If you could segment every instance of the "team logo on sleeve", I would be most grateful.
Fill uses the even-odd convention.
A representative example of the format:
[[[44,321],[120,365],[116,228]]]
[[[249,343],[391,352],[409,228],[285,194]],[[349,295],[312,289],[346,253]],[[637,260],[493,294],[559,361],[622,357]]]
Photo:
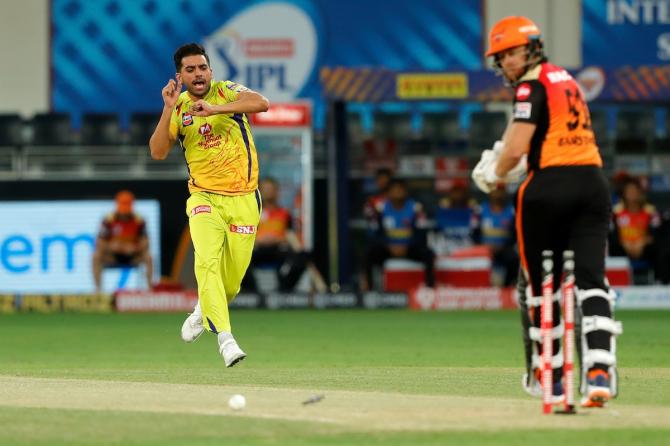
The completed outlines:
[[[527,99],[530,95],[532,91],[531,87],[530,85],[526,83],[521,83],[523,84],[519,85],[516,91],[516,99],[520,101],[523,101]]]
[[[530,119],[531,115],[532,108],[532,104],[529,102],[518,102],[514,104],[514,110],[513,114],[514,118],[525,119]]]
[[[192,124],[193,123],[193,119],[191,114],[187,113],[184,113],[182,116],[182,125],[184,126],[188,126]]]
[[[227,83],[226,87],[231,90],[237,92],[238,92],[249,91],[247,90],[249,89],[244,86],[237,83],[232,82],[228,84]]]

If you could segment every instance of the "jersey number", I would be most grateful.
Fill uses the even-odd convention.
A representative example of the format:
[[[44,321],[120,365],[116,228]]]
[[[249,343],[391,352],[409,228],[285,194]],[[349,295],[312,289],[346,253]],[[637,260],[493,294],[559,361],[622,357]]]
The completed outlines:
[[[581,122],[581,128],[587,130],[591,130],[591,120],[589,112],[585,102],[583,99],[579,89],[578,88],[574,90],[566,89],[565,92],[568,103],[569,111],[573,119],[567,122],[568,131],[573,131],[580,127],[580,120]]]

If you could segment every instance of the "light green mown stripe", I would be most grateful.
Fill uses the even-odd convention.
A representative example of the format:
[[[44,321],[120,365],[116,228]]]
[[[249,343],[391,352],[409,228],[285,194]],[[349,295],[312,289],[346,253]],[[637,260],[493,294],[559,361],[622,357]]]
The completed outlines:
[[[250,446],[283,445],[349,445],[353,446],[378,445],[475,445],[490,446],[513,445],[526,446],[530,444],[547,445],[586,444],[590,446],[611,446],[626,445],[665,446],[670,435],[670,429],[618,429],[575,431],[559,429],[545,430],[521,430],[501,432],[446,432],[356,433],[343,432],[336,428],[313,423],[204,416],[113,412],[93,413],[84,411],[10,408],[0,406],[0,444],[20,446],[136,445],[153,446],[246,445]]]
[[[311,396],[324,390],[233,385],[204,385],[14,377],[0,375],[0,400],[6,406],[104,411],[108,410],[252,417],[264,419],[315,422],[343,426],[359,431],[418,430],[426,431],[443,430],[499,430],[562,427],[566,429],[589,429],[595,426],[617,428],[664,427],[670,418],[670,407],[617,405],[609,410],[585,410],[575,417],[546,417],[539,413],[539,401],[526,398],[509,398],[485,396],[423,395],[388,392],[361,392],[346,390],[332,390],[325,392],[326,399],[318,404],[307,406],[300,403]],[[234,393],[243,393],[247,398],[247,407],[241,411],[233,411],[227,405],[228,398]]]
[[[299,368],[259,368],[248,362],[238,369],[222,370],[217,368],[208,370],[191,370],[182,368],[152,369],[23,369],[17,375],[55,378],[62,377],[90,379],[199,384],[232,384],[297,388],[317,388],[327,390],[391,391],[412,394],[476,396],[490,396],[527,399],[527,395],[523,392],[520,383],[521,374],[518,368],[452,368],[422,367],[418,368],[404,367],[350,367],[341,369],[305,367]],[[621,394],[614,402],[621,404],[670,405],[670,368],[627,368],[620,371]]]

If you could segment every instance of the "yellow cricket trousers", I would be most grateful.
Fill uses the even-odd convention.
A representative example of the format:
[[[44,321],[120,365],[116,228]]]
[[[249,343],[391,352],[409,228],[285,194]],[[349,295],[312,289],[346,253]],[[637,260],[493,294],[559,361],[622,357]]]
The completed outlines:
[[[251,259],[258,224],[260,219],[261,205],[260,194],[256,191],[242,196],[229,196],[205,192],[194,192],[187,201],[187,212],[191,237],[194,246],[195,256],[194,268],[198,287],[198,294],[203,316],[203,323],[207,330],[215,333],[231,331],[228,303],[232,301],[239,292],[241,283]]]

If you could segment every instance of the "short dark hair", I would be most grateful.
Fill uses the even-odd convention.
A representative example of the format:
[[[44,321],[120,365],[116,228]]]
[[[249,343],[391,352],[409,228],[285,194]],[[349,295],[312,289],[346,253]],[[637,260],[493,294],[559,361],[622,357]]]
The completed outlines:
[[[173,58],[176,70],[178,73],[182,67],[182,58],[193,55],[203,55],[206,59],[208,66],[210,63],[209,57],[207,54],[203,46],[197,43],[192,42],[181,46],[175,51]]]
[[[386,167],[379,167],[375,172],[375,177],[384,176],[392,177],[392,172],[390,168]]]
[[[389,185],[389,190],[393,187],[401,187],[406,190],[408,190],[408,186],[405,180],[398,178],[394,178],[390,180]]]
[[[268,182],[278,187],[279,185],[279,183],[277,179],[273,177],[269,176],[268,176],[261,179],[261,182]]]
[[[625,189],[627,186],[632,185],[634,186],[641,191],[644,192],[645,188],[644,188],[642,183],[639,178],[634,177],[630,177],[625,180],[623,184],[622,189]]]

